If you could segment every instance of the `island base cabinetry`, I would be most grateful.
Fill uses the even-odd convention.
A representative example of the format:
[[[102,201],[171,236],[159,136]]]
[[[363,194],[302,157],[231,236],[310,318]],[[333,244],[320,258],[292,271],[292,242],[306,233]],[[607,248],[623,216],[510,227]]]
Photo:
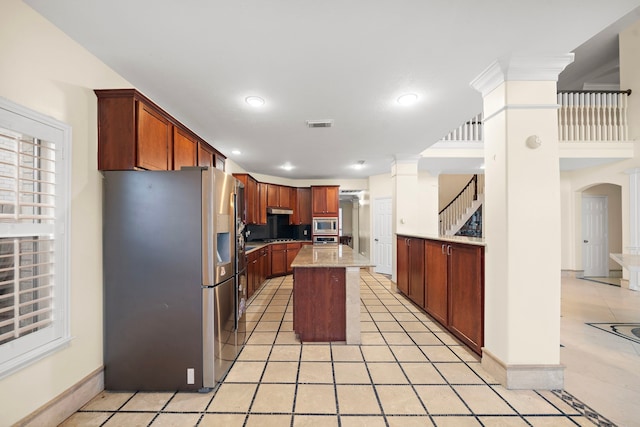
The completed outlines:
[[[346,294],[346,275],[345,268],[320,267],[316,268],[294,268],[293,315],[293,327],[301,342],[315,342],[346,341],[346,312],[345,308]]]

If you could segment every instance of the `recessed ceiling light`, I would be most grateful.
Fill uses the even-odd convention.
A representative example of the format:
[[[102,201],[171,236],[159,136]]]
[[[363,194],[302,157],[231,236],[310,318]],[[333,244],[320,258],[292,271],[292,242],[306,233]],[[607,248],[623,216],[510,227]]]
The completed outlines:
[[[281,166],[281,168],[285,170],[289,171],[295,168],[294,167],[294,166],[289,163],[287,163]]]
[[[353,168],[357,170],[363,169],[365,161],[363,160],[359,160],[359,161],[355,163],[352,167]]]
[[[256,96],[249,96],[245,98],[245,102],[250,105],[254,107],[258,107],[263,106],[265,102],[263,98]]]
[[[240,155],[241,153],[241,151],[236,149],[237,150],[233,150],[232,153],[232,154],[236,155]]]
[[[397,98],[397,102],[401,105],[411,105],[417,102],[418,98],[418,95],[414,93],[408,93],[402,95]]]

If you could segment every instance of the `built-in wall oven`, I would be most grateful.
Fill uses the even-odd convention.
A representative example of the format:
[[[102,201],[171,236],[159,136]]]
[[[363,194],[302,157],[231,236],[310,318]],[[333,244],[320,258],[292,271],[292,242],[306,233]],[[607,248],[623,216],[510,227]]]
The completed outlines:
[[[313,226],[312,233],[315,237],[315,235],[338,235],[338,217],[313,217]]]
[[[313,243],[316,244],[337,244],[338,242],[338,236],[336,235],[314,235],[313,238]]]

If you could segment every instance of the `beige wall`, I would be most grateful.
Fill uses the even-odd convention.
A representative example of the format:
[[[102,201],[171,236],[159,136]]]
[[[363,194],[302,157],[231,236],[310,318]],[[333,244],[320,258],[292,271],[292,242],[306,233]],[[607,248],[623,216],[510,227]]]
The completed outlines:
[[[97,170],[97,114],[94,88],[132,87],[131,85],[19,0],[3,0],[0,4],[0,46],[0,96],[66,123],[72,127],[71,215],[70,326],[73,339],[68,347],[56,352],[0,381],[0,425],[10,425],[26,416],[102,366],[102,330],[101,175]]]
[[[473,176],[470,174],[443,174],[438,177],[439,192],[438,197],[439,203],[438,212],[444,208],[447,204],[451,202],[456,195],[461,191]]]

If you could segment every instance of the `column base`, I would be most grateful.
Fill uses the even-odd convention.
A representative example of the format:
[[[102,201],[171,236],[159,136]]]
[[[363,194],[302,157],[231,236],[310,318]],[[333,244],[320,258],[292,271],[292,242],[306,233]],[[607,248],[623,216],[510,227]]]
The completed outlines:
[[[507,365],[495,356],[485,348],[483,348],[481,361],[482,367],[498,381],[502,385],[508,389],[547,390],[556,390],[564,388],[564,365]]]

